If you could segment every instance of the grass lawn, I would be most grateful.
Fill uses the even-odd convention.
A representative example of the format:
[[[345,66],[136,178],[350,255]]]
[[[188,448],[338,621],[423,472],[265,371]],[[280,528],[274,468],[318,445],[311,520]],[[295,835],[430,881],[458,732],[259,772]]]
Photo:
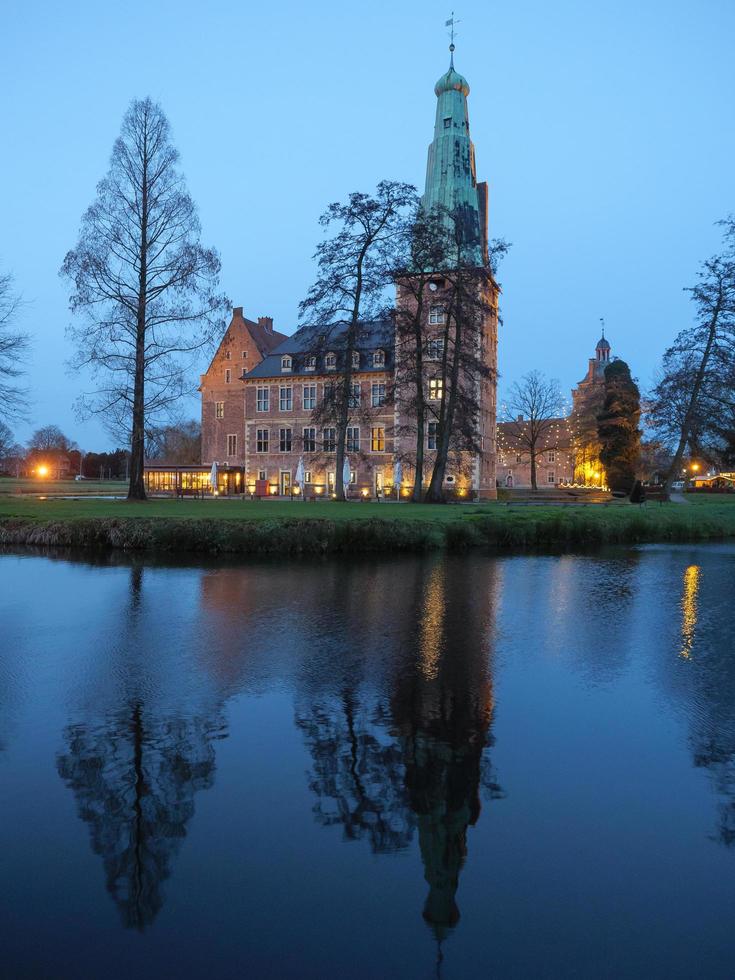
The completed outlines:
[[[17,478],[0,477],[0,499],[6,495],[21,494],[84,495],[88,494],[97,495],[101,494],[118,495],[127,493],[127,483],[123,481],[109,480],[85,480],[81,481],[69,480],[42,480],[35,478]]]

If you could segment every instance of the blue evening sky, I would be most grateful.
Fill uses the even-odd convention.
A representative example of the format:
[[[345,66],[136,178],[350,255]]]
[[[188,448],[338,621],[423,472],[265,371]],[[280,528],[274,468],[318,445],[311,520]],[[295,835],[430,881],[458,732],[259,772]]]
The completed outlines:
[[[30,423],[15,430],[21,440],[40,424],[57,423],[87,451],[110,444],[99,420],[78,424],[71,405],[85,381],[66,373],[67,286],[56,275],[66,251],[75,244],[80,217],[91,202],[130,98],[152,95],[168,114],[192,195],[200,208],[204,242],[218,247],[223,263],[223,288],[248,316],[273,315],[276,327],[289,334],[296,326],[297,306],[312,280],[318,216],[327,203],[356,190],[371,190],[381,177],[422,184],[435,111],[434,82],[448,67],[445,21],[452,6],[432,0],[399,0],[390,4],[193,2],[5,2],[2,19],[3,152],[0,156],[0,269],[12,271],[27,303],[20,322],[35,337],[30,374],[34,401]],[[614,353],[628,360],[644,388],[650,383],[662,350],[691,315],[682,287],[694,281],[698,262],[718,248],[717,219],[735,209],[734,59],[735,5],[731,0],[622,0],[606,4],[587,0],[524,0],[505,4],[464,0],[455,65],[469,79],[471,129],[476,148],[478,177],[489,181],[491,235],[508,238],[514,247],[501,269],[505,323],[500,340],[501,390],[534,366],[559,379],[566,390],[583,376],[604,316]],[[185,414],[198,414],[194,399]]]

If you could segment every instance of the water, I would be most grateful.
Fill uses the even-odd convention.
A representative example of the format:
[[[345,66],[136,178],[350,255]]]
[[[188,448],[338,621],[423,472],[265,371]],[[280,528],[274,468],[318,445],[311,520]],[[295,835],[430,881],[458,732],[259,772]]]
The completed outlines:
[[[9,977],[486,977],[732,977],[735,942],[735,548],[714,546],[642,549],[588,557],[437,557],[313,563],[153,565],[123,558],[90,561],[28,555],[0,556],[0,944],[0,974]]]

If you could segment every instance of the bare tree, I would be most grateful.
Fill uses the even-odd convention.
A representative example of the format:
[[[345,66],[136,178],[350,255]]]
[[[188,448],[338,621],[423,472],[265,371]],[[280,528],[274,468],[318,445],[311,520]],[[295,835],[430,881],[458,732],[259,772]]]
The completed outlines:
[[[199,463],[201,459],[201,423],[197,420],[181,420],[156,429],[148,433],[148,457],[161,459],[174,464],[182,465]]]
[[[129,435],[131,445],[129,499],[145,499],[144,458],[146,429],[160,423],[174,404],[190,391],[194,357],[222,326],[229,301],[217,292],[220,261],[216,251],[201,246],[198,215],[178,166],[178,152],[171,143],[169,123],[160,106],[148,99],[132,102],[123,120],[121,133],[114,145],[108,174],[98,185],[96,199],[83,216],[79,243],[66,257],[60,273],[72,282],[70,309],[79,319],[69,330],[77,349],[73,365],[77,369],[90,368],[97,385],[93,396],[82,401],[82,410],[103,413],[111,431]]]
[[[406,212],[415,202],[415,189],[410,185],[389,181],[381,181],[374,196],[353,192],[346,204],[332,203],[320,218],[320,224],[326,229],[337,226],[336,234],[317,246],[318,277],[300,307],[301,320],[309,319],[314,328],[314,350],[320,354],[335,353],[334,377],[327,395],[315,409],[313,420],[318,427],[329,425],[335,427],[335,495],[337,500],[344,500],[343,467],[348,426],[356,406],[353,377],[357,370],[356,359],[369,324],[386,316],[385,292],[396,264],[396,252],[400,245]]]
[[[13,280],[9,274],[2,274],[0,278],[0,418],[9,421],[17,421],[24,418],[27,404],[27,393],[20,380],[24,372],[22,365],[29,348],[29,338],[27,334],[14,329],[14,323],[21,303],[20,298],[13,290]]]
[[[48,425],[35,430],[28,443],[28,449],[43,452],[51,451],[68,452],[73,449],[75,445],[72,440],[68,439],[58,426],[54,425]]]
[[[0,465],[8,457],[15,444],[13,434],[11,430],[7,424],[0,420]]]
[[[532,490],[537,490],[537,459],[541,452],[558,449],[565,440],[566,426],[560,426],[560,418],[563,412],[563,399],[558,380],[546,378],[539,370],[533,370],[522,377],[521,382],[514,382],[511,386],[503,410],[503,419],[506,424],[507,438],[517,450],[530,456]]]
[[[726,227],[724,252],[703,262],[696,286],[688,288],[697,311],[694,326],[680,332],[672,346],[665,352],[662,375],[653,394],[650,416],[654,428],[673,437],[676,447],[664,485],[667,493],[680,472],[687,447],[696,439],[697,432],[706,426],[709,414],[707,404],[715,395],[720,377],[731,373],[735,357],[735,223],[730,219],[723,223]]]

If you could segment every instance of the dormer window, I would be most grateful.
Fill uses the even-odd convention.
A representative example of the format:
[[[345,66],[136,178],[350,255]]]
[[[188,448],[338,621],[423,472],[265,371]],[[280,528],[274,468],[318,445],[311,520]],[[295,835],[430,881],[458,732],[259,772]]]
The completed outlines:
[[[373,353],[373,367],[379,368],[384,367],[385,363],[385,352],[379,349]]]
[[[335,352],[328,352],[325,357],[325,368],[329,370],[334,370],[336,367],[337,360]]]
[[[310,355],[305,358],[304,363],[304,370],[307,371],[312,371],[312,372],[316,370],[316,356]]]
[[[430,307],[429,318],[429,325],[435,325],[444,324],[446,316],[444,306],[439,304],[435,304]]]
[[[291,356],[287,355],[282,357],[281,362],[281,366],[282,372],[290,372],[292,369],[292,360]]]
[[[355,351],[352,354],[352,369],[358,369],[360,365],[360,356],[359,352]]]

